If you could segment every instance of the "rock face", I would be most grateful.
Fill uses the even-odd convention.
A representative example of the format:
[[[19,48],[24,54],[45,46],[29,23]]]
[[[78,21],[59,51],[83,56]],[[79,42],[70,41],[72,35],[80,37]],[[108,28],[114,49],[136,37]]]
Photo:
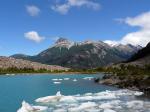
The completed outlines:
[[[35,62],[28,61],[20,59],[17,59],[9,57],[0,57],[0,69],[4,69],[13,68],[22,69],[27,68],[36,70],[45,69],[50,71],[57,70],[68,70],[68,68],[63,67],[59,66],[49,65],[42,64]]]
[[[127,61],[129,64],[142,66],[145,65],[149,65],[150,63],[150,43],[148,43],[146,47],[140,50],[135,54]]]
[[[131,75],[125,76],[123,76],[119,75],[121,76],[109,75],[108,76],[106,75],[101,79],[99,78],[95,79],[95,82],[101,84],[110,85],[115,86],[121,88],[134,90],[137,91],[135,90],[139,90],[149,95],[150,93],[150,86],[149,88],[150,82],[150,76],[134,76],[136,75],[132,76]]]
[[[20,54],[15,55],[11,56],[18,59],[24,59],[32,61],[39,62],[44,64],[57,65],[73,68],[80,68],[84,69],[89,68],[94,68],[99,66],[103,66],[118,62],[127,60],[129,58],[140,49],[142,48],[138,46],[126,45],[121,45],[111,46],[101,41],[93,42],[95,41],[76,42],[72,42],[64,38],[61,38],[56,41],[55,45],[42,52],[35,56],[28,56]]]

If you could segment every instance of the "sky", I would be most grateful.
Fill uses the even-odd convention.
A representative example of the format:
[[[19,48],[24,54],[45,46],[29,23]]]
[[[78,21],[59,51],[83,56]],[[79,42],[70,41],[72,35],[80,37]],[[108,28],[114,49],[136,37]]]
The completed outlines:
[[[29,55],[35,55],[44,50],[52,46],[58,37],[64,37],[70,40],[74,41],[78,41],[92,40],[96,41],[100,40],[110,44],[119,44],[117,43],[125,44],[129,43],[134,45],[138,45],[145,46],[150,40],[150,0],[1,0],[0,3],[0,56],[9,56],[17,53],[21,53]]]

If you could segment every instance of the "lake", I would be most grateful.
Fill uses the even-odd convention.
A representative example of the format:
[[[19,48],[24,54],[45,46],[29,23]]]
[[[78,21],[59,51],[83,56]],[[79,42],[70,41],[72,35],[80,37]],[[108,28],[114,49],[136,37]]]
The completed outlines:
[[[47,110],[41,111],[42,112],[69,112],[67,111],[74,112],[129,112],[134,112],[132,111],[141,112],[149,112],[150,110],[150,102],[147,100],[138,98],[141,93],[127,90],[121,90],[114,87],[109,86],[101,85],[94,83],[93,78],[100,77],[104,76],[102,75],[104,74],[95,74],[91,75],[85,74],[80,74],[76,75],[72,74],[68,75],[62,74],[64,75],[54,74],[53,75],[47,74],[40,74],[36,75],[23,75],[7,76],[3,76],[5,75],[0,76],[0,112],[16,112],[22,105],[22,101],[25,101],[24,104],[33,107],[32,105],[37,105],[42,107],[39,108],[43,108]],[[27,112],[22,110],[25,108],[26,107],[22,107],[22,108],[23,109],[18,111],[21,112]],[[45,96],[49,96],[50,97],[45,97]],[[45,98],[40,98],[40,97],[44,97]],[[40,107],[36,107],[34,108],[38,108]]]

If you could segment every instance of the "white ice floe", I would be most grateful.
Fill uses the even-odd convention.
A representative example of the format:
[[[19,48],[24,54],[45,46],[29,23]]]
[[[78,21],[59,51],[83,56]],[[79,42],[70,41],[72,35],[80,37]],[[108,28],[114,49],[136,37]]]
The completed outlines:
[[[36,99],[35,101],[39,103],[46,103],[51,102],[55,102],[59,101],[62,96],[60,92],[61,91],[57,92],[57,94],[53,96],[49,96]]]
[[[100,105],[99,108],[105,109],[109,109],[114,107],[109,103],[104,103]]]
[[[14,76],[16,74],[5,74],[8,76]]]
[[[137,91],[133,94],[136,96],[140,96],[144,94],[143,92],[139,92]]]
[[[54,81],[62,81],[64,79],[59,79],[61,78],[57,79],[51,79]]]
[[[119,100],[113,100],[111,101],[105,102],[100,105],[99,108],[104,109],[110,109],[114,108],[117,109],[121,109],[120,103],[122,102]]]
[[[75,95],[67,95],[69,96],[63,95],[59,92],[55,95],[43,97],[35,100],[38,104],[43,105],[48,105],[48,111],[43,111],[46,112],[121,112],[125,111],[130,112],[138,112],[139,109],[142,112],[149,112],[150,110],[150,102],[147,101],[147,102],[139,100],[136,100],[136,95],[137,95],[141,94],[136,91],[124,90],[108,91],[107,89],[106,91],[95,93],[87,93],[80,95],[81,94]],[[23,103],[22,105],[24,105],[16,112],[29,112],[35,110],[36,110],[35,112],[43,112],[42,110],[46,109],[47,107],[31,106],[31,105],[27,103]],[[39,111],[37,111],[38,110],[39,108]]]
[[[104,112],[116,112],[116,111],[109,109],[105,109]]]
[[[53,110],[53,112],[69,112],[67,110],[63,109],[55,109],[57,110]]]
[[[60,102],[69,103],[76,103],[77,101],[75,97],[71,96],[65,96],[61,98],[60,101]]]
[[[105,99],[116,99],[120,97],[116,97],[118,96],[113,92],[106,90],[107,91],[97,93],[95,94],[94,99],[100,99],[98,100]]]
[[[59,81],[55,82],[52,83],[56,84],[61,84],[61,82],[57,82]]]
[[[86,93],[83,95],[88,96],[93,95],[93,93]]]
[[[85,77],[82,79],[87,80],[91,80],[95,77]]]
[[[98,105],[94,102],[85,102],[87,103],[82,103],[81,105],[77,107],[67,109],[70,111],[68,112],[79,112],[83,110],[90,109],[91,109],[97,106]]]
[[[143,108],[144,103],[142,102],[144,101],[134,100],[132,101],[127,102],[127,107],[129,108],[138,109]]]
[[[64,78],[64,80],[69,80],[71,78]]]
[[[47,110],[48,108],[44,106],[32,106],[26,102],[24,100],[22,103],[22,107],[16,112],[42,112]]]
[[[58,81],[58,79],[51,79],[54,81]]]
[[[78,81],[76,80],[78,79],[73,79],[74,82]]]

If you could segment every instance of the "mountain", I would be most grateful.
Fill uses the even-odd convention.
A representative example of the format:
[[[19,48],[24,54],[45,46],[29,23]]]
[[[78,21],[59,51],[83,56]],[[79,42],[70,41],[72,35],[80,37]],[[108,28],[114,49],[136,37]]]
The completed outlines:
[[[143,48],[133,55],[128,61],[121,63],[111,65],[103,68],[104,69],[98,69],[104,72],[109,72],[113,74],[105,75],[103,78],[99,78],[94,81],[97,82],[101,84],[112,85],[117,86],[115,87],[125,88],[133,90],[136,90],[144,92],[146,95],[150,94],[150,43],[148,43],[146,47]]]
[[[150,64],[150,41],[147,45],[147,46],[140,50],[136,53],[127,61],[128,63],[142,66],[142,65],[146,65]]]
[[[45,69],[50,71],[59,70],[68,70],[68,68],[63,67],[59,66],[49,65],[41,64],[36,62],[26,61],[28,60],[17,59],[10,57],[6,57],[0,56],[0,69],[4,69],[3,70],[11,68],[22,69],[32,69],[36,70]]]
[[[33,56],[29,56],[21,54],[10,56],[19,59],[24,59],[32,61],[39,62],[45,64],[57,65],[74,68],[79,68],[83,69],[90,68],[94,68],[99,66],[103,66],[118,62],[127,60],[129,58],[138,51],[138,50],[142,48],[138,46],[133,46],[129,44],[127,45],[117,45],[113,46],[109,45],[108,44],[101,41],[96,41],[98,42],[93,41],[77,42],[72,42],[64,38],[59,38],[53,46],[43,51],[37,55]]]

